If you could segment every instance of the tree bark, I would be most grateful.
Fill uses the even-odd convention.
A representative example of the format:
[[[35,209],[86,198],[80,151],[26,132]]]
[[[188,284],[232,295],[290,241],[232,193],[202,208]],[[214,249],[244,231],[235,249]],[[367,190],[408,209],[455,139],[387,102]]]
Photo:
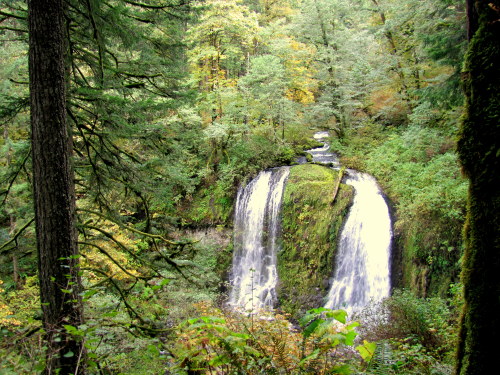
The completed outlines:
[[[462,314],[455,372],[456,375],[468,375],[491,374],[498,371],[497,348],[492,340],[500,335],[500,167],[500,38],[500,0],[478,1],[473,2],[468,0],[469,31],[472,33],[463,76],[466,99],[466,112],[462,125],[458,148],[463,170],[470,180],[467,218],[465,228],[465,252],[463,258],[462,280],[464,285],[464,309]]]
[[[47,353],[45,374],[83,374],[84,348],[82,341],[68,333],[65,325],[76,327],[82,323],[82,306],[79,294],[81,285],[78,270],[78,253],[75,223],[75,201],[73,172],[71,162],[71,142],[66,121],[66,99],[64,13],[63,0],[30,0],[28,4],[29,10],[29,59],[33,176],[39,279]]]

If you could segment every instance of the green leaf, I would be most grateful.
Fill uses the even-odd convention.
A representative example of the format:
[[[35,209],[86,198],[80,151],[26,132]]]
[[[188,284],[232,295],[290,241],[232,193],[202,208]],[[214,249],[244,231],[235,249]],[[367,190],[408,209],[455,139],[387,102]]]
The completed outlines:
[[[330,309],[326,309],[326,308],[321,307],[319,308],[312,309],[308,311],[307,310],[306,315],[305,315],[299,320],[299,324],[303,327],[307,325],[313,320],[321,316],[321,313],[331,311]]]
[[[319,356],[320,352],[320,349],[318,348],[316,348],[313,352],[304,358],[299,362],[299,366],[302,366],[308,362],[315,359]]]
[[[72,351],[68,351],[67,353],[63,355],[63,357],[68,358],[70,358],[74,356],[74,353]]]
[[[358,334],[354,331],[349,331],[349,332],[345,334],[345,344],[350,346],[353,345],[355,339],[357,335]]]
[[[330,371],[331,374],[340,375],[348,375],[352,374],[352,371],[350,366],[346,364],[342,365],[333,367]]]
[[[356,349],[359,353],[365,362],[370,362],[370,361],[374,354],[377,346],[375,342],[369,342],[365,340],[364,340],[362,345],[357,346]]]
[[[330,311],[326,313],[326,317],[335,319],[336,320],[344,324],[346,323],[347,313],[345,310],[330,310]]]
[[[209,361],[209,365],[216,367],[222,365],[226,364],[230,362],[230,358],[227,356],[223,354],[218,356],[217,356]]]
[[[325,320],[319,319],[317,319],[312,322],[304,329],[303,334],[304,338],[306,338],[310,336],[324,321]]]
[[[63,325],[63,326],[69,334],[70,333],[75,331],[78,329],[74,326],[70,325]]]
[[[90,298],[97,293],[98,293],[98,291],[94,289],[92,289],[85,291],[82,295],[82,296],[84,299],[88,299]]]

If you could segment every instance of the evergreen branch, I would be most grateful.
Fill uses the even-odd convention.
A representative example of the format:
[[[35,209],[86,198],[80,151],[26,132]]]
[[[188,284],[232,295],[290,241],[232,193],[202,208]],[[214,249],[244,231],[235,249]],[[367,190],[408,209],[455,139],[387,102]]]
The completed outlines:
[[[150,20],[151,19],[144,19],[137,16],[133,15],[126,14],[125,16],[127,17],[143,23],[151,24],[155,24],[155,22]]]
[[[148,9],[158,9],[162,10],[168,8],[172,8],[179,7],[185,5],[187,4],[183,1],[178,4],[169,4],[157,5],[153,5],[142,3],[137,2],[129,0],[124,0],[125,3],[135,6]]]
[[[89,12],[89,19],[90,19],[93,31],[93,38],[97,44],[98,52],[99,76],[101,81],[100,83],[102,87],[104,84],[104,57],[103,44],[101,36],[94,17],[93,12],[92,6],[89,0],[86,1],[87,8]]]
[[[136,229],[112,219],[101,213],[94,211],[80,208],[76,210],[78,211],[85,212],[101,217],[102,219],[111,221],[120,226],[120,228],[125,229],[140,235],[151,238],[156,239],[162,240],[162,241],[171,245],[191,245],[200,241],[201,240],[193,241],[173,241],[166,238],[160,235],[153,234],[140,231]]]
[[[104,236],[108,238],[115,243],[123,250],[130,255],[136,260],[140,263],[143,263],[142,260],[127,247],[113,236],[112,234],[98,227],[88,224],[80,224],[79,226],[93,230],[97,231],[104,235]],[[154,271],[160,274],[157,270]]]
[[[88,81],[86,76],[83,73],[77,64],[75,63],[76,59],[74,55],[74,45],[71,40],[71,38],[70,37],[68,42],[70,46],[71,62],[72,69],[75,82],[76,82],[76,73],[77,71],[80,76],[80,77],[86,85],[90,87],[90,85]],[[68,30],[68,35],[70,35],[70,33]]]
[[[73,101],[69,101],[70,104],[75,107],[85,112],[94,117],[97,117],[97,115],[89,109]],[[83,128],[87,130],[94,135],[101,136],[89,127],[83,124],[81,124],[77,121],[75,121],[75,124],[78,126]],[[76,119],[78,117],[76,116],[72,116]]]
[[[22,16],[11,13],[8,13],[4,11],[0,10],[0,15],[1,15],[8,18],[12,18],[25,21],[26,19],[27,21],[27,16]]]
[[[141,164],[142,162],[133,155],[123,150],[114,144],[115,143],[110,142],[111,146],[117,151],[122,154],[130,158],[133,162]],[[116,154],[112,153],[118,160],[122,160]]]
[[[17,240],[20,235],[35,221],[35,218],[32,218],[24,225],[18,231],[11,239],[0,246],[0,253],[6,252],[7,251],[11,249],[1,251],[8,246],[13,242],[16,242],[16,246],[17,244]]]
[[[142,161],[138,159],[133,155],[127,152],[120,148],[112,142],[106,140],[104,135],[98,133],[93,129],[83,124],[81,124],[76,121],[76,118],[73,114],[72,117],[75,121],[80,132],[86,143],[87,144],[92,147],[92,148],[103,162],[108,166],[116,167],[110,160],[105,158],[94,146],[90,141],[87,141],[82,132],[81,129],[82,128],[88,131],[92,134],[97,136],[100,140],[101,144],[111,155],[115,157],[120,165],[123,159],[119,156],[122,154],[126,156],[136,163],[142,163]],[[84,109],[92,115],[96,117],[98,116],[89,110],[76,104],[77,103],[71,103],[78,108]],[[112,151],[113,148],[116,152]],[[90,159],[90,152],[89,157]]]
[[[81,245],[91,246],[97,248],[100,252],[106,256],[117,266],[125,273],[133,278],[141,279],[146,280],[150,279],[150,277],[140,276],[135,275],[131,273],[127,270],[115,259],[102,247],[96,244],[90,242],[80,241],[77,243]]]
[[[171,245],[181,246],[182,249],[173,255],[179,254],[186,245],[191,245],[200,241],[191,241],[177,242],[169,240],[160,235],[157,235],[143,232],[112,219],[98,212],[84,209],[77,209],[77,211],[87,212],[88,213],[93,214],[105,220],[111,221],[116,224],[121,228],[143,236],[151,238],[154,240],[159,239]],[[168,255],[163,254],[155,245],[155,249],[159,256],[177,271],[185,279],[195,283],[195,281],[190,279],[190,277],[186,275],[172,257],[172,254]],[[115,242],[125,251],[134,257],[134,258],[141,263],[145,263],[140,260],[138,256],[133,253],[110,234],[100,228],[87,224],[83,224],[84,227],[96,230],[100,232]],[[160,276],[162,274],[150,264],[147,265]]]
[[[28,33],[28,30],[24,29],[20,29],[12,27],[5,26],[1,26],[3,27],[0,27],[0,30],[8,30],[17,32]]]
[[[11,78],[9,78],[9,81],[16,84],[29,85],[29,81],[17,81]]]
[[[108,54],[112,57],[115,63],[115,66],[118,67],[120,63],[118,58],[115,55],[110,49],[106,48],[105,51]]]
[[[80,15],[88,20],[89,20],[89,18],[88,14],[82,11],[78,8],[73,5],[71,1],[67,1],[66,3],[68,7],[74,11],[75,13]],[[68,19],[78,24],[76,19],[72,18]],[[69,11],[68,14],[70,14]]]
[[[137,74],[124,71],[117,71],[118,74],[122,74],[127,76],[129,77],[138,78],[142,78],[147,79],[154,78],[162,76],[162,74],[160,73],[152,75],[141,74]]]
[[[85,271],[89,271],[98,273],[106,277],[105,282],[108,281],[113,285],[120,295],[121,299],[123,302],[131,319],[135,318],[139,320],[143,324],[147,324],[147,323],[133,307],[129,303],[126,297],[123,289],[119,287],[115,280],[105,272],[99,269],[88,267],[83,267],[79,270]]]
[[[141,264],[145,264],[144,260],[141,259],[122,243],[118,240],[110,233],[98,227],[88,224],[80,224],[79,227],[87,228],[99,232],[109,239],[115,243],[124,251],[133,257],[137,261]],[[182,272],[179,267],[174,261],[170,259],[166,259],[168,263],[174,267],[183,277],[187,278]],[[146,265],[157,275],[161,277],[161,272],[155,268],[151,263]]]
[[[96,175],[98,174],[98,168],[96,163],[92,161],[92,158],[90,152],[90,148],[92,148],[98,157],[109,167],[116,167],[116,165],[111,161],[103,156],[101,152],[86,138],[82,130],[82,128],[88,131],[92,134],[97,136],[101,142],[101,144],[112,156],[116,158],[118,164],[121,164],[123,159],[119,156],[122,154],[126,156],[136,163],[143,163],[133,155],[125,151],[117,146],[113,143],[106,140],[103,135],[96,132],[91,128],[83,124],[78,123],[75,114],[70,113],[71,118],[74,120],[77,125],[78,130],[83,139],[86,146],[88,158],[91,164]],[[96,116],[92,111],[86,110],[92,115]],[[113,148],[116,152],[112,151]],[[75,105],[80,108],[79,106]]]
[[[1,107],[0,112],[0,119],[4,120],[1,125],[4,125],[8,123],[18,115],[21,111],[29,106],[29,98],[23,97],[14,98],[12,97],[5,98],[10,102],[10,106],[5,106]]]
[[[162,88],[151,82],[150,83],[159,91],[155,91],[151,89],[145,88],[143,89],[155,95],[160,96],[166,98],[175,98],[176,96],[168,92],[167,92]]]
[[[90,164],[95,175],[98,175],[98,167],[94,162],[94,161],[91,156],[90,149],[91,145],[92,146],[85,136],[85,135],[82,130],[77,121],[77,118],[73,115],[72,111],[68,108],[67,110],[73,120],[77,126],[77,128],[84,142],[87,155],[87,158]]]
[[[15,181],[24,167],[31,154],[31,146],[28,152],[23,159],[20,166],[14,174],[10,181],[6,190],[1,192],[0,195],[5,195],[5,196],[2,202],[2,206],[6,201],[12,187]]]

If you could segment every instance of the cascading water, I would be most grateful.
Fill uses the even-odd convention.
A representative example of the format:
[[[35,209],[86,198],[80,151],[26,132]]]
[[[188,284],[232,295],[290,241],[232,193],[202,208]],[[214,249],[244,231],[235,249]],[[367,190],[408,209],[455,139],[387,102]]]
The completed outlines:
[[[355,196],[346,221],[341,233],[337,251],[335,272],[325,307],[330,308],[343,308],[350,312],[356,311],[367,305],[371,301],[378,301],[390,294],[390,257],[392,233],[389,210],[375,179],[368,174],[347,170],[348,176],[345,183],[354,187]]]
[[[315,139],[324,143],[323,147],[313,149],[307,151],[313,158],[313,162],[325,164],[330,166],[335,169],[340,169],[340,164],[337,157],[334,153],[330,152],[330,145],[323,139],[329,136],[328,132],[323,131],[321,132],[317,132],[314,136]]]
[[[356,311],[367,305],[371,301],[378,301],[390,294],[390,256],[392,235],[391,222],[388,208],[375,179],[370,175],[352,170],[347,170],[345,183],[354,187],[354,199],[341,233],[336,256],[336,265],[331,287],[326,300],[325,307],[330,308],[342,308],[350,312]],[[329,165],[336,169],[340,166],[336,155],[329,151],[329,146],[326,142],[323,147],[307,151],[313,156],[313,161]],[[317,132],[314,137],[321,141],[328,136],[328,132]]]
[[[276,266],[277,240],[279,233],[279,216],[282,196],[286,179],[289,173],[289,167],[283,167],[263,171],[245,187],[239,189],[236,202],[234,231],[234,252],[231,279],[232,286],[229,298],[229,304],[250,311],[274,307],[277,300],[275,288],[278,279]]]

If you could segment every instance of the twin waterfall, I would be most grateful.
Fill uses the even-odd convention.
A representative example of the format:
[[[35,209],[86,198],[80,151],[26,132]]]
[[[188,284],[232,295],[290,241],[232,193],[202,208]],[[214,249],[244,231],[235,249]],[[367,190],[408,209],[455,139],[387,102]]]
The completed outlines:
[[[354,200],[341,233],[337,250],[334,276],[325,307],[334,309],[342,308],[350,312],[359,310],[371,301],[378,301],[390,294],[390,279],[389,274],[391,238],[392,238],[391,223],[388,208],[375,179],[367,174],[349,170],[345,183],[354,187]]]
[[[234,230],[234,251],[232,273],[232,287],[229,298],[229,303],[246,311],[266,308],[270,309],[274,307],[277,301],[275,288],[278,280],[276,265],[277,243],[279,228],[279,218],[282,196],[286,179],[289,173],[289,167],[283,167],[261,172],[244,188],[239,188],[236,204]]]
[[[351,312],[359,310],[371,301],[377,301],[389,295],[390,291],[390,255],[392,232],[388,207],[374,178],[369,175],[348,169],[345,183],[354,187],[354,199],[341,233],[336,256],[336,264],[330,290],[325,300],[325,307],[334,309],[341,308]],[[278,279],[276,264],[276,258],[280,225],[280,209],[282,196],[290,167],[281,167],[262,172],[245,187],[238,191],[235,213],[234,252],[231,276],[231,290],[228,304],[245,311],[252,311],[262,309],[270,309],[276,306],[277,298],[275,289]],[[329,152],[329,147],[326,143],[324,147],[308,151],[313,157],[313,161],[329,165],[333,168],[339,168],[339,163],[335,155]],[[314,137],[320,140],[329,134],[325,132],[319,132]]]

